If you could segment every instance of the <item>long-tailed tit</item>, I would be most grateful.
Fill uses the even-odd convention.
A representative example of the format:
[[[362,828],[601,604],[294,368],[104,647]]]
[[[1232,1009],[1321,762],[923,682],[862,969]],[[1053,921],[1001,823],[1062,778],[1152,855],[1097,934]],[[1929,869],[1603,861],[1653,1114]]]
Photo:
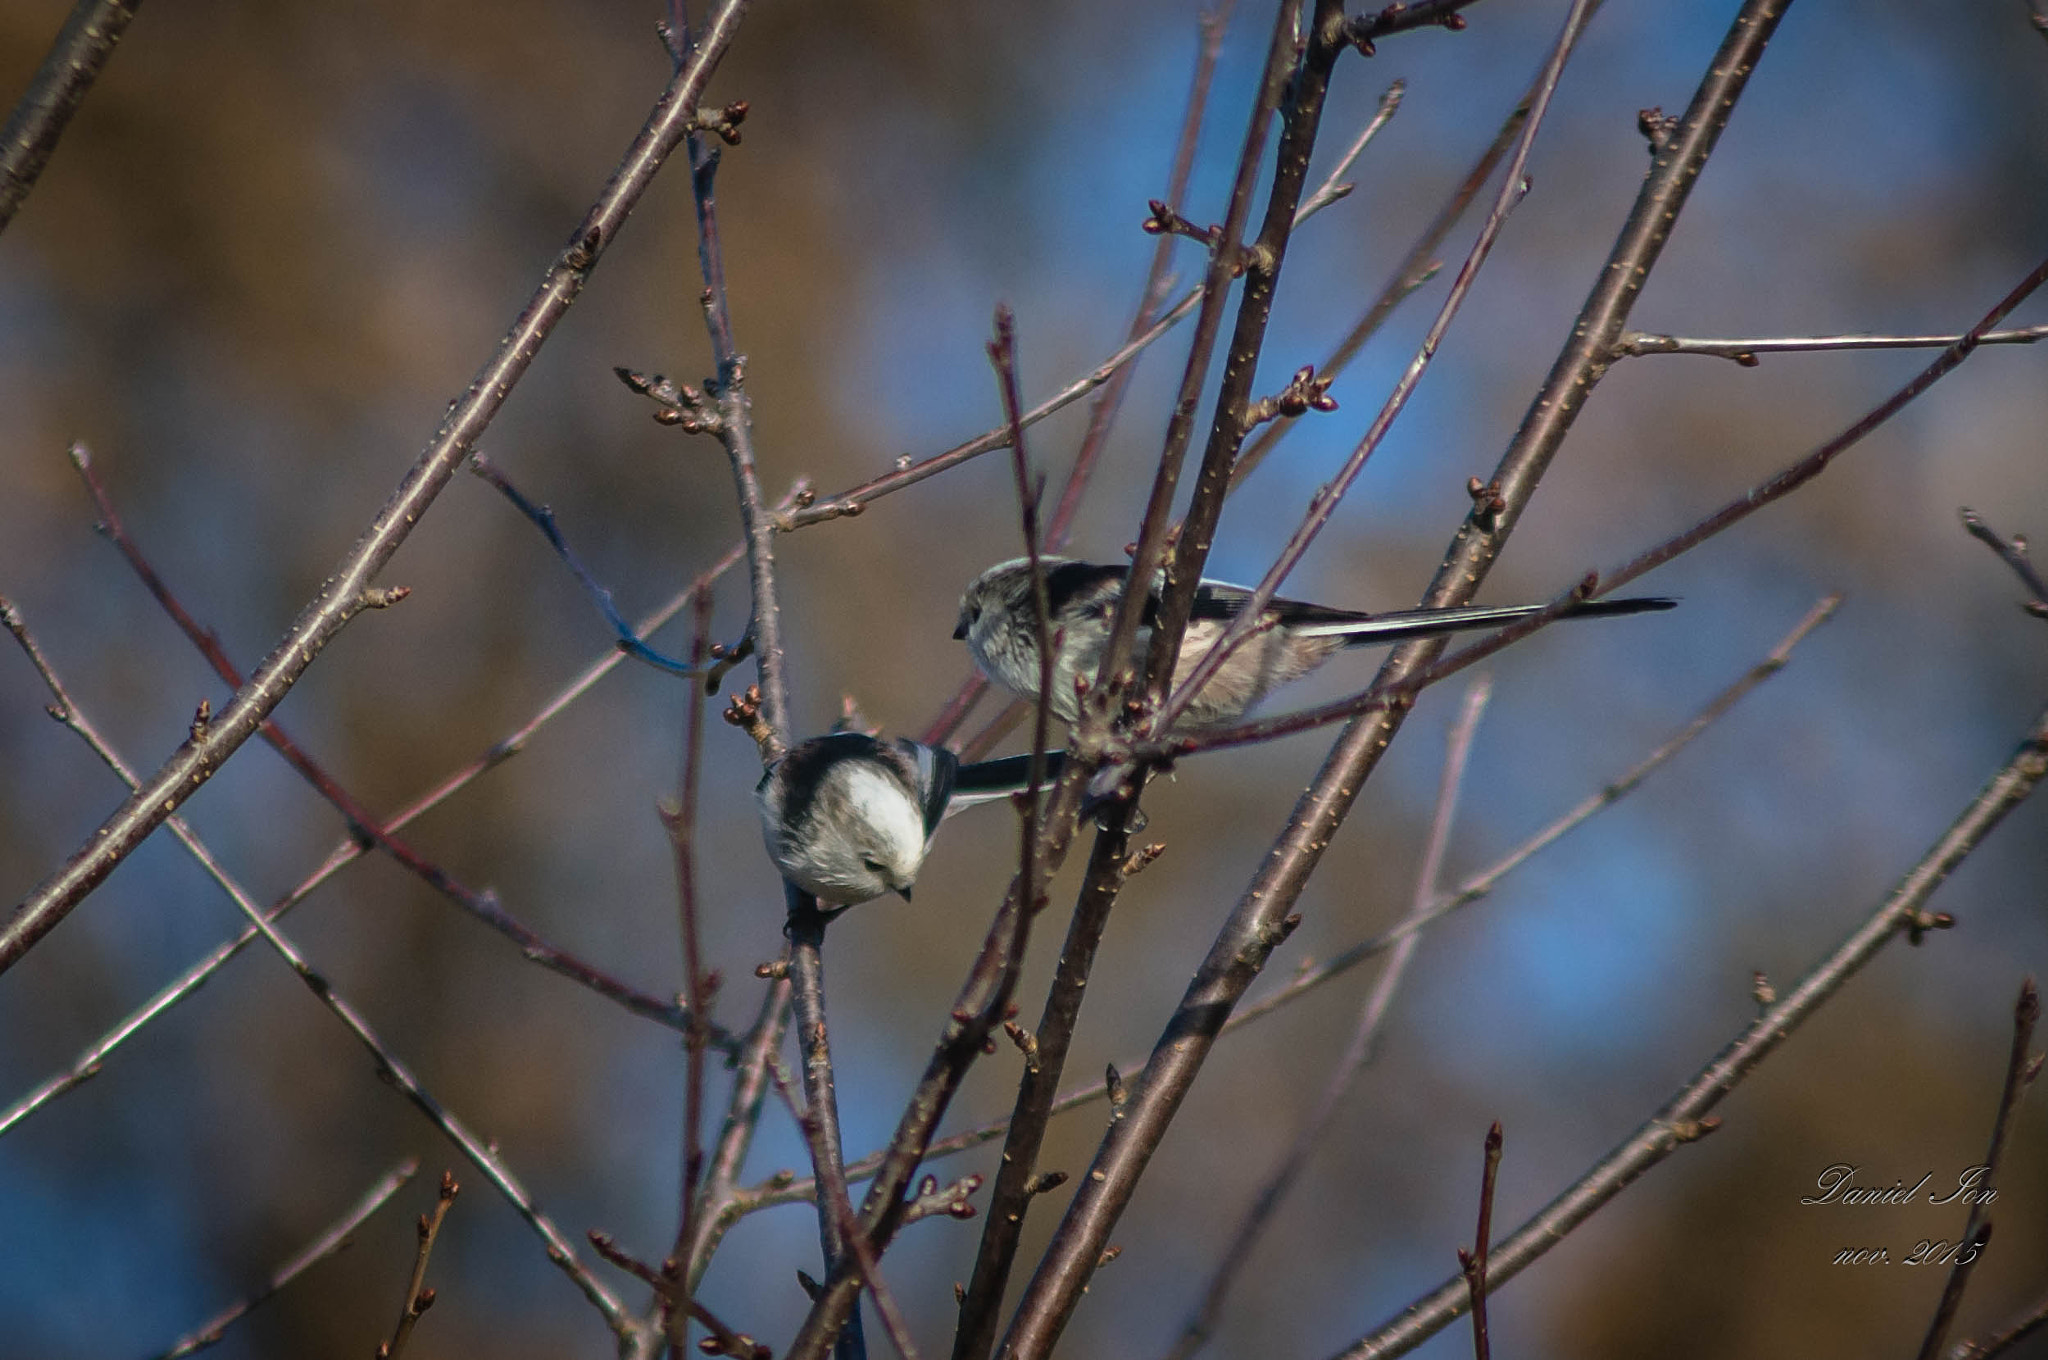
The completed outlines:
[[[893,891],[907,899],[940,822],[959,808],[1017,793],[1028,786],[1030,757],[1011,757],[962,766],[953,752],[902,738],[885,740],[857,732],[835,732],[796,744],[768,768],[755,790],[769,856],[788,880],[829,906],[850,906]],[[1047,779],[1057,776],[1062,753],[1050,752],[1046,764]]]
[[[1235,722],[1273,688],[1313,671],[1342,647],[1386,644],[1411,638],[1498,626],[1537,612],[1546,606],[1480,607],[1402,611],[1376,615],[1275,598],[1265,611],[1270,627],[1245,639],[1187,706],[1177,725],[1181,731],[1215,728]],[[1099,673],[1114,614],[1128,578],[1128,567],[1043,556],[1055,657],[1051,672],[1051,712],[1071,724],[1080,716],[1076,680],[1092,684]],[[1026,699],[1036,699],[1041,676],[1030,561],[1018,558],[989,567],[965,590],[954,638],[966,640],[979,668],[994,682]],[[1205,579],[1199,584],[1175,672],[1187,674],[1241,611],[1253,592],[1243,587]],[[1672,608],[1676,601],[1658,596],[1584,602],[1568,610],[1567,617],[1617,615]],[[1158,599],[1156,585],[1137,636],[1136,656],[1144,656]]]

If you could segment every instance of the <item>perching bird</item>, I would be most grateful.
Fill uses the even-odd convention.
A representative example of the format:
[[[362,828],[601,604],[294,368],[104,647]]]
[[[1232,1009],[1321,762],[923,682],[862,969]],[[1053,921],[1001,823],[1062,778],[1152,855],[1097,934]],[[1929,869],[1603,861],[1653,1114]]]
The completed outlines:
[[[1274,626],[1245,640],[1187,706],[1176,727],[1185,732],[1233,724],[1271,690],[1315,669],[1342,647],[1386,644],[1423,636],[1503,625],[1547,606],[1483,607],[1408,610],[1377,615],[1276,598],[1266,610]],[[1046,578],[1051,633],[1055,641],[1051,710],[1070,724],[1080,716],[1075,679],[1094,684],[1128,572],[1127,566],[1041,556]],[[965,590],[954,638],[966,640],[979,668],[994,682],[1028,700],[1038,697],[1040,662],[1029,560],[1017,559],[989,567]],[[1175,672],[1187,674],[1219,638],[1253,593],[1247,588],[1205,579],[1198,586]],[[1567,618],[1618,615],[1672,608],[1676,601],[1658,596],[1584,602],[1567,611]],[[1137,634],[1135,656],[1144,657],[1157,605],[1156,586]]]
[[[755,792],[769,856],[788,880],[829,906],[850,906],[892,891],[907,899],[941,820],[964,806],[1007,796],[1028,787],[1029,757],[1024,755],[962,766],[953,752],[902,738],[884,740],[858,732],[835,732],[798,743],[767,768]],[[1062,753],[1047,755],[1046,779],[1057,777]]]

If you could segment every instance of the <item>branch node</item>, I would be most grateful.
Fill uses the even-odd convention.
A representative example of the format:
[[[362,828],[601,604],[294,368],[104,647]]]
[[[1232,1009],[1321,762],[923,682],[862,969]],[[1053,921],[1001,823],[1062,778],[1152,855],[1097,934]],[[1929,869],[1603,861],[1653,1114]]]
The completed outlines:
[[[686,383],[678,383],[659,374],[648,375],[623,367],[614,367],[614,373],[629,389],[655,403],[653,418],[657,423],[681,428],[684,432],[724,435],[724,417],[715,406],[716,382],[707,379],[702,389]]]
[[[1147,204],[1150,214],[1140,226],[1149,235],[1179,235],[1195,241],[1214,251],[1223,239],[1222,226],[1215,224],[1201,228],[1160,199],[1150,199]]]
[[[1952,929],[1956,923],[1955,918],[1947,912],[1929,912],[1924,910],[1913,911],[1909,916],[1906,923],[1909,943],[1918,947],[1928,931]]]
[[[722,716],[730,724],[740,728],[756,743],[764,763],[778,758],[782,752],[781,741],[762,713],[762,696],[758,685],[750,685],[744,693],[730,696],[730,701]]]
[[[412,587],[402,585],[383,588],[367,588],[360,593],[356,602],[358,609],[368,609],[381,610],[397,604],[409,597],[412,592]]]
[[[1247,433],[1261,425],[1281,417],[1296,418],[1312,410],[1326,412],[1337,409],[1337,402],[1326,394],[1333,377],[1317,377],[1313,365],[1303,365],[1280,392],[1253,402],[1247,407],[1242,422],[1242,432]]]
[[[196,744],[205,741],[210,725],[212,707],[209,699],[202,698],[197,706],[189,727],[190,740]]]
[[[1035,1075],[1040,1069],[1038,1042],[1033,1033],[1012,1021],[1006,1021],[1002,1026],[1006,1034],[1024,1057],[1027,1071]]]
[[[1762,970],[1755,970],[1752,976],[1751,995],[1760,1008],[1768,1008],[1777,1001],[1777,992]]]
[[[1646,139],[1651,157],[1656,157],[1668,149],[1681,121],[1678,116],[1665,114],[1660,105],[1639,110],[1637,117],[1637,127]]]
[[[726,145],[738,145],[742,140],[739,126],[745,119],[749,110],[748,101],[740,100],[727,105],[720,109],[708,111],[700,109],[692,119],[692,130],[715,133]]]
[[[1162,855],[1167,847],[1164,842],[1155,842],[1147,845],[1127,855],[1120,866],[1120,876],[1127,881],[1148,867]]]
[[[1070,1178],[1067,1172],[1056,1170],[1041,1173],[1030,1180],[1025,1187],[1025,1193],[1030,1196],[1034,1196],[1050,1192],[1062,1185]]]

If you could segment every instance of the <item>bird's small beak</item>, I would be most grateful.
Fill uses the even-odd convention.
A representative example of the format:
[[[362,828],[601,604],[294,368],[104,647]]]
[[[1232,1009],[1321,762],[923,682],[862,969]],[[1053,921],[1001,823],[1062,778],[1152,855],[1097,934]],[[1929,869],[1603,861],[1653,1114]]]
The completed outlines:
[[[969,619],[964,609],[959,617],[952,635],[955,640],[965,640],[969,630]]]
[[[909,902],[912,900],[912,896],[910,887],[906,886],[895,889],[897,893],[904,901]]]

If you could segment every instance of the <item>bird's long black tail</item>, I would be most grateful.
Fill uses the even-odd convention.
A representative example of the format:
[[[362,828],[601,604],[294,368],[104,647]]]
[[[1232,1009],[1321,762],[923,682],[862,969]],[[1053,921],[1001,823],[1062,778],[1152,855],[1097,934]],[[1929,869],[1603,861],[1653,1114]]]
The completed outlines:
[[[1293,630],[1302,636],[1340,637],[1346,646],[1378,645],[1420,637],[1496,627],[1536,614],[1548,605],[1503,606],[1473,606],[1444,609],[1421,609],[1389,613],[1358,620],[1299,625]],[[1562,617],[1572,619],[1624,615],[1672,609],[1678,601],[1667,597],[1633,597],[1624,599],[1584,601],[1570,609]]]

